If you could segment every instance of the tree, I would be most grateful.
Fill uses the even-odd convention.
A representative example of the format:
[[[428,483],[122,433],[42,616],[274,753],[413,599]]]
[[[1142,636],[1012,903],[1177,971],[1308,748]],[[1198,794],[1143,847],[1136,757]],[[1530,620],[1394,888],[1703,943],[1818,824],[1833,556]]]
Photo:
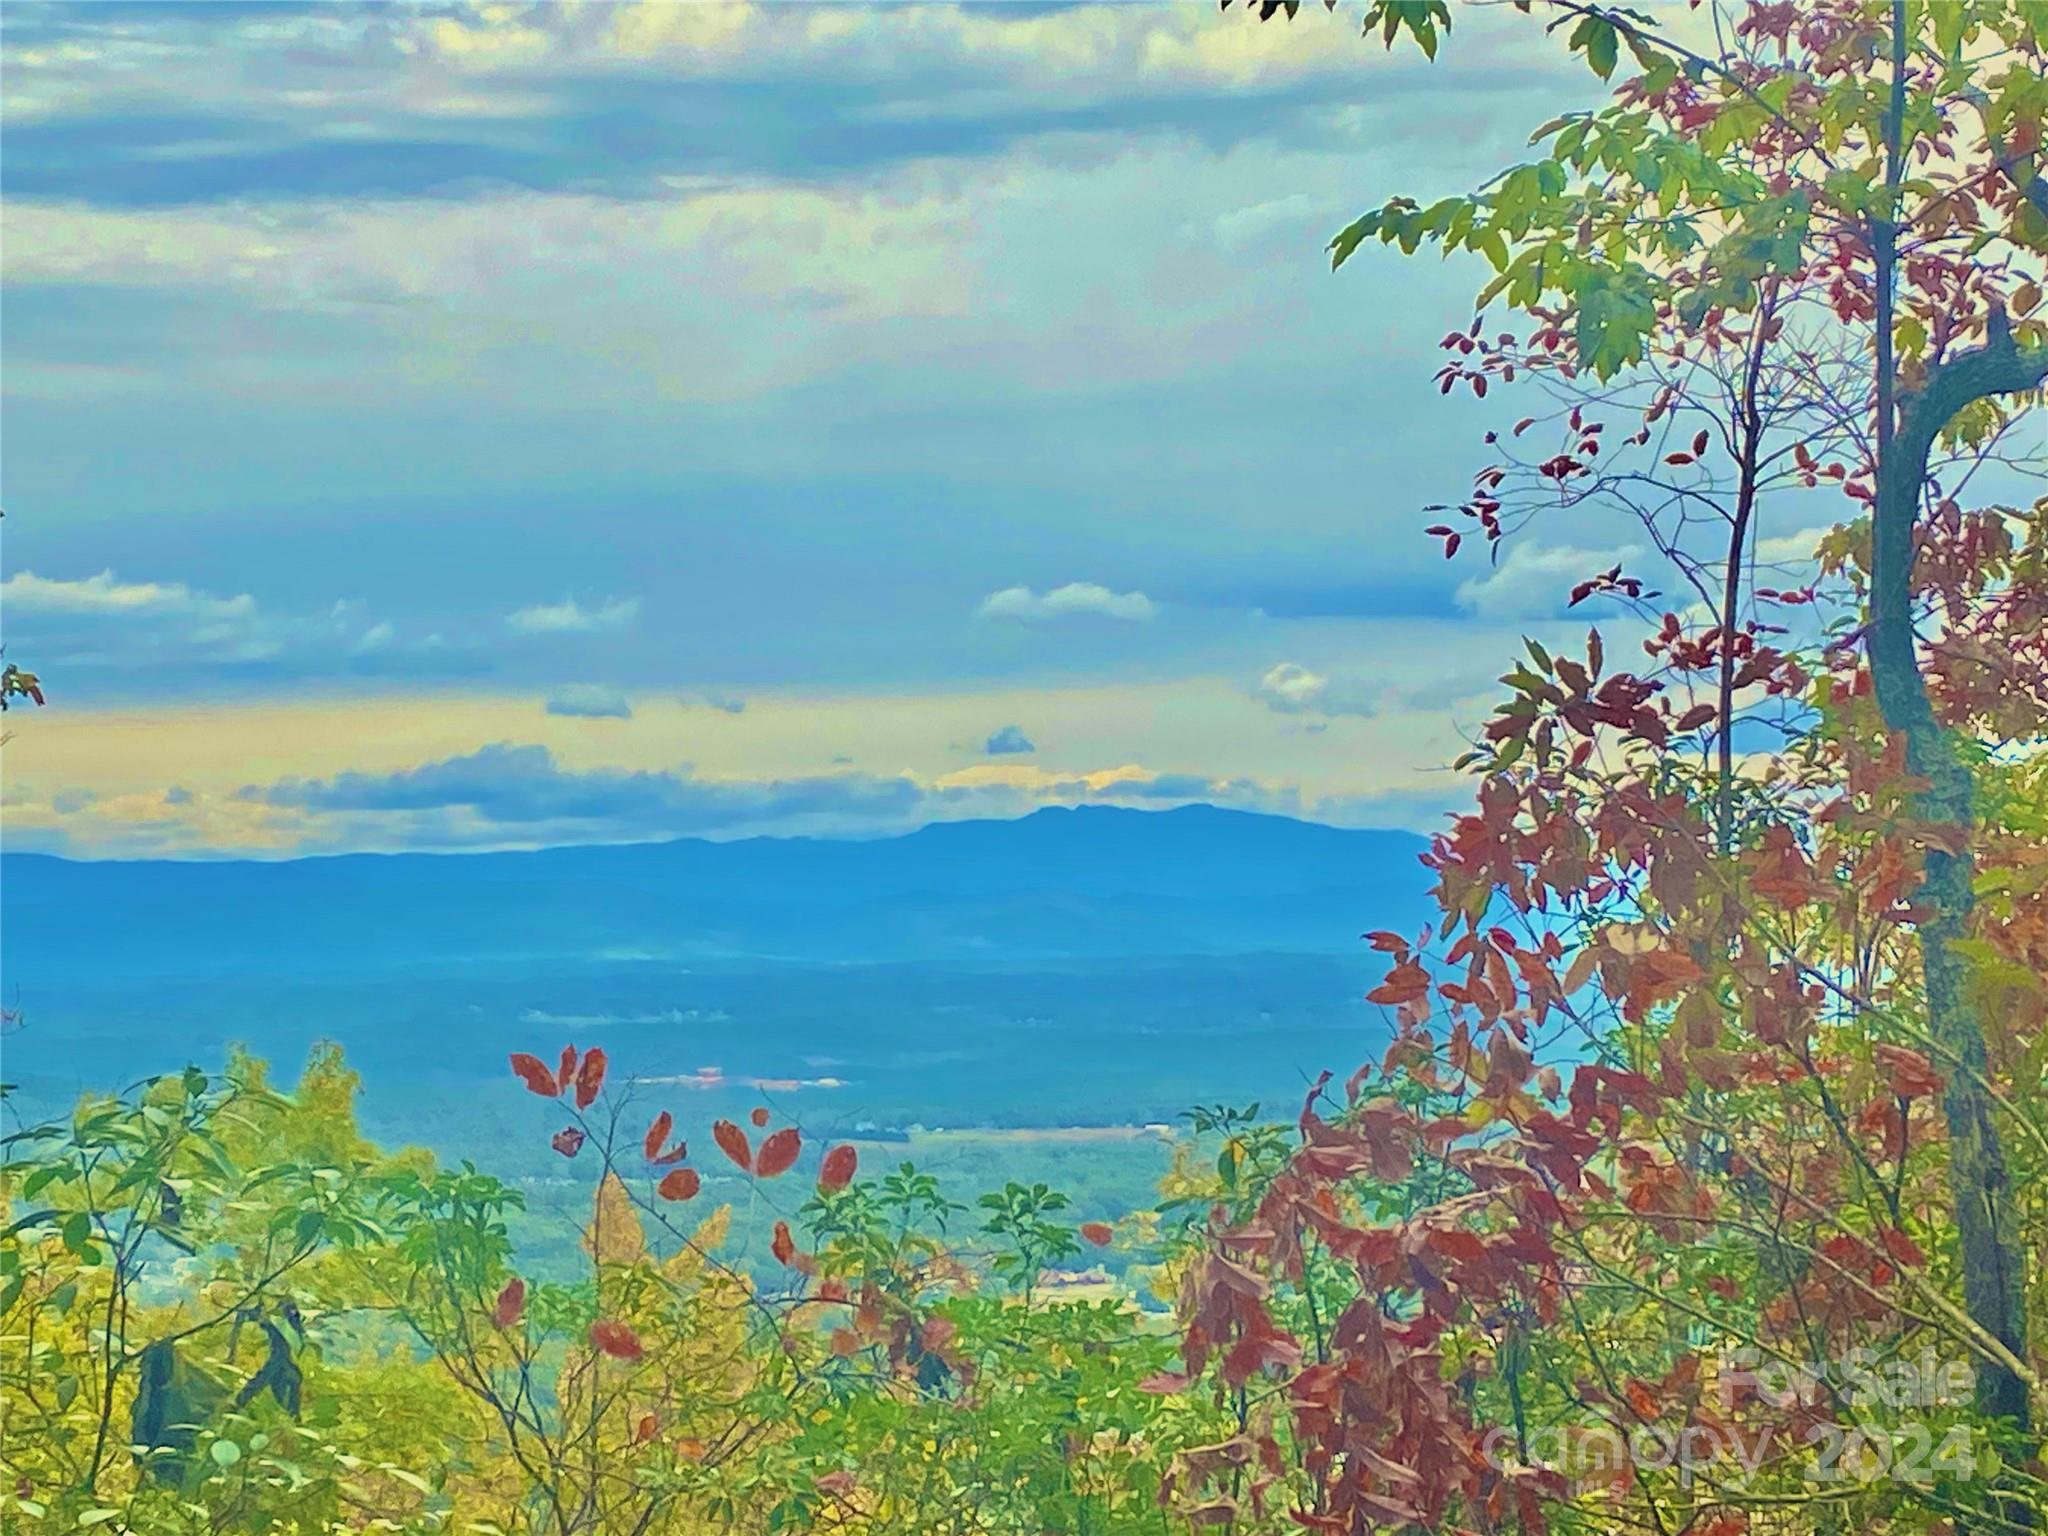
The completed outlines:
[[[1954,499],[1978,468],[2008,456],[2014,414],[2048,369],[2039,304],[2043,12],[2014,6],[1750,5],[1726,20],[1726,46],[1704,56],[1627,10],[1529,2],[1604,79],[1627,50],[1639,67],[1602,111],[1554,120],[1535,135],[1544,153],[1470,197],[1388,203],[1336,237],[1339,266],[1365,239],[1479,252],[1495,269],[1479,307],[1503,299],[1529,326],[1488,343],[1483,322],[1453,335],[1444,389],[1547,377],[1571,398],[1559,455],[1487,467],[1444,544],[1513,532],[1517,473],[1567,505],[1636,488],[1713,506],[1728,537],[1703,618],[1667,614],[1649,640],[1655,674],[1606,673],[1597,633],[1583,662],[1532,646],[1477,754],[1481,802],[1432,853],[1448,951],[1387,934],[1394,969],[1376,997],[1400,1011],[1403,1039],[1380,1080],[1452,1095],[1435,1120],[1357,1078],[1337,1126],[1305,1107],[1301,1149],[1247,1221],[1218,1221],[1215,1279],[1189,1293],[1191,1376],[1220,1349],[1226,1388],[1289,1366],[1296,1339],[1237,1270],[1249,1254],[1285,1285],[1307,1285],[1317,1246],[1355,1270],[1346,1359],[1303,1369],[1290,1392],[1328,1406],[1305,1420],[1311,1515],[1338,1530],[1368,1519],[1498,1516],[1505,1500],[1531,1522],[1565,1491],[1530,1468],[1502,1470],[1478,1454],[1477,1418],[1429,1392],[1444,1331],[1480,1309],[1520,1427],[1530,1333],[1570,1317],[1601,1399],[1653,1423],[1700,1367],[1688,1350],[1630,1400],[1594,1342],[1575,1268],[1640,1290],[1640,1263],[1680,1273],[1732,1233],[1764,1246],[1766,1288],[1892,1329],[1940,1331],[1973,1360],[1976,1404],[2007,1457],[2000,1491],[1934,1506],[1989,1526],[2020,1521],[2041,1490],[2028,1482],[2025,1236],[2005,1142],[2040,1137],[1974,1015],[1969,946],[2002,954],[2016,910],[1972,926],[1971,865],[1986,840],[1970,814],[1969,761],[2040,726],[2039,655],[2010,622],[2038,607],[2039,508],[1961,510]],[[1784,475],[1804,489],[1833,480],[1864,506],[1804,585],[1757,589],[1741,558],[1776,431]],[[1589,411],[1631,389],[1647,396],[1625,448],[1648,449],[1652,427],[1721,405],[1718,421],[1650,450],[1689,475],[1710,450],[1731,462],[1716,486],[1614,467]],[[1952,1248],[1936,1285],[1922,1280],[1910,1221],[1926,1170],[1911,1108],[1940,1085]],[[1422,1148],[1442,1158],[1434,1196],[1389,1225],[1354,1225],[1359,1174],[1385,1175]],[[1543,1024],[1568,1019],[1590,1053],[1562,1115],[1526,1096]],[[1844,630],[1795,650],[1765,644],[1751,604],[1816,612],[1869,599]],[[1788,747],[1736,771],[1734,728],[1759,697],[1798,701]],[[1435,52],[1453,18],[1441,3],[1371,5],[1366,27]],[[1673,736],[1712,728],[1718,769],[1704,782],[1669,756]],[[1615,1219],[1647,1225],[1665,1252],[1604,1247]],[[1646,595],[1617,570],[1590,574],[1579,594]],[[1757,1221],[1766,1190],[1808,1226]],[[1348,1402],[1351,1369],[1394,1402]],[[1675,536],[1659,543],[1686,573],[1706,565]],[[1932,604],[1938,635],[1917,645],[1909,619]],[[1694,677],[1714,680],[1710,699],[1671,704]],[[1926,676],[1969,681],[1930,700]],[[2040,1029],[2037,1000],[2007,1037]],[[1448,1040],[1424,1027],[1448,1004]],[[1745,1100],[1765,1083],[1786,1103]]]

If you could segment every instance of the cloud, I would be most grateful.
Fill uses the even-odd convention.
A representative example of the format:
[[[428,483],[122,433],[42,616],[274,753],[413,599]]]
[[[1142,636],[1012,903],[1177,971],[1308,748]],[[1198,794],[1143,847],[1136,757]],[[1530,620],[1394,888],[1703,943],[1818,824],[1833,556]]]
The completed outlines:
[[[686,708],[700,706],[733,716],[744,714],[748,702],[742,697],[717,693],[703,693],[684,697],[678,701]]]
[[[1571,586],[1619,563],[1625,567],[1643,552],[1636,546],[1605,549],[1585,549],[1568,546],[1543,546],[1518,540],[1510,545],[1506,557],[1485,575],[1466,580],[1456,589],[1456,601],[1463,610],[1482,620],[1495,622],[1558,617],[1568,608]]]
[[[651,841],[682,837],[893,835],[934,821],[1015,817],[1045,806],[1114,805],[1151,808],[1202,802],[1293,816],[1304,808],[1298,788],[1248,778],[1156,771],[1134,764],[1086,772],[1056,772],[1013,761],[990,762],[932,778],[847,772],[783,778],[708,778],[685,766],[668,771],[565,767],[544,745],[498,742],[462,754],[388,772],[355,771],[247,785],[226,795],[195,795],[175,806],[152,794],[127,819],[151,824],[126,829],[118,846],[130,854],[198,851],[183,825],[232,826],[234,849],[304,853],[363,849],[502,848]],[[105,851],[113,835],[96,821],[104,806],[61,809],[37,802],[24,846]]]
[[[692,1073],[642,1077],[640,1083],[697,1090],[714,1091],[737,1088],[771,1092],[791,1092],[807,1089],[835,1089],[848,1086],[846,1080],[829,1076],[815,1078],[747,1076],[728,1077],[719,1066],[700,1066]]]
[[[499,742],[461,755],[390,773],[344,772],[325,779],[289,778],[267,786],[244,786],[237,799],[367,823],[361,830],[426,843],[629,841],[692,835],[739,835],[773,826],[788,831],[843,829],[909,818],[921,804],[922,792],[913,780],[853,774],[779,779],[706,779],[685,770],[564,769],[545,746]]]
[[[1036,622],[1080,615],[1094,615],[1129,622],[1147,622],[1156,616],[1160,608],[1142,591],[1117,593],[1099,584],[1075,582],[1039,594],[1027,586],[1014,586],[988,595],[977,610],[981,617]]]
[[[1377,712],[1378,700],[1371,686],[1360,679],[1333,678],[1292,661],[1283,661],[1270,668],[1261,678],[1253,691],[1269,708],[1280,713],[1326,716],[1334,715],[1370,716]]]
[[[516,611],[506,617],[506,624],[519,633],[534,634],[580,633],[624,627],[637,617],[640,605],[637,598],[609,599],[591,609],[584,608],[571,596],[556,604],[530,606]]]
[[[240,618],[255,613],[254,599],[246,594],[224,599],[196,593],[181,583],[123,582],[109,569],[94,576],[77,580],[43,578],[31,571],[19,572],[0,583],[0,600],[17,613],[52,613],[106,615],[131,615],[172,612],[216,619]]]
[[[1013,817],[1037,806],[1117,805],[1143,807],[1201,803],[1287,815],[1300,814],[1303,802],[1298,788],[1243,776],[1216,777],[1197,773],[1153,771],[1135,763],[1086,772],[1056,771],[1028,764],[984,763],[943,775],[929,782],[947,816]]]
[[[550,715],[584,718],[631,719],[633,714],[631,704],[623,692],[607,685],[593,684],[572,684],[555,689],[546,699],[545,712]]]
[[[989,736],[984,744],[983,751],[988,756],[1029,754],[1036,751],[1036,747],[1019,726],[1013,724],[1004,726]]]
[[[455,654],[438,635],[408,642],[391,621],[372,620],[359,602],[339,601],[323,613],[276,613],[265,610],[250,593],[220,596],[178,582],[122,580],[112,569],[79,579],[50,578],[25,569],[0,582],[0,609],[7,614],[9,643],[44,667],[85,671],[206,670],[240,674],[295,675],[468,670],[475,660]]]
[[[1761,568],[1785,568],[1795,571],[1803,570],[1814,558],[1820,542],[1833,530],[1828,526],[1816,526],[1796,530],[1792,532],[1758,539],[1754,545],[1753,556],[1756,565]]]
[[[732,1023],[732,1016],[723,1009],[680,1008],[672,1006],[665,1009],[633,1013],[562,1014],[534,1008],[523,1009],[518,1019],[523,1023],[558,1028],[580,1029],[626,1025],[681,1024],[722,1025]]]

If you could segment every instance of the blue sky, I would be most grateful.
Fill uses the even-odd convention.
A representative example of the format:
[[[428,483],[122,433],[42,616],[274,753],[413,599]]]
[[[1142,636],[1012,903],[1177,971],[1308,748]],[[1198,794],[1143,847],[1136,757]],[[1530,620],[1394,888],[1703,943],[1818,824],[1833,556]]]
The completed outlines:
[[[1357,823],[1427,826],[1461,791],[1443,769],[1518,633],[1558,624],[1558,572],[1609,563],[1618,535],[1598,529],[1500,571],[1441,561],[1418,512],[1469,478],[1486,418],[1431,387],[1437,337],[1467,319],[1473,271],[1372,249],[1332,276],[1321,248],[1348,216],[1397,192],[1427,197],[1482,181],[1586,84],[1529,26],[1469,10],[1443,63],[1388,53],[1319,10],[1284,28],[1195,5],[172,6],[9,6],[5,34],[5,641],[54,696],[8,743],[9,844],[90,855],[264,853],[786,831],[867,835],[950,814],[1015,814],[1040,803],[1220,801]]]

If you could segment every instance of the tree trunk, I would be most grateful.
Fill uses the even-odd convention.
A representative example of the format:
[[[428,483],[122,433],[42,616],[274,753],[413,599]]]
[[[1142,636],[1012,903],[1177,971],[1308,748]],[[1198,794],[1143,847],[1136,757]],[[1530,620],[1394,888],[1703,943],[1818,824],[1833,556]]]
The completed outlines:
[[[1919,662],[1913,625],[1912,576],[1920,505],[1934,441],[1961,411],[1980,398],[2032,388],[2048,373],[2048,352],[2017,349],[2002,309],[1989,315],[1986,344],[1932,368],[1918,394],[1900,398],[1894,340],[1899,227],[1897,203],[1906,161],[1907,13],[1904,0],[1892,0],[1889,96],[1884,124],[1884,200],[1871,228],[1875,272],[1876,452],[1872,587],[1868,641],[1873,683],[1885,726],[1904,740],[1908,770],[1928,784],[1917,805],[1931,832],[1919,897],[1930,914],[1918,927],[1929,1030],[1944,1059],[1943,1111],[1950,1140],[1950,1182],[1967,1314],[2019,1362],[2026,1362],[2025,1267],[2008,1171],[1988,1089],[1986,1043],[1956,943],[1965,937],[1974,904],[1974,779],[1954,736],[1934,715]],[[2008,1424],[2024,1446],[2031,1432],[2027,1383],[2009,1363],[1979,1353],[1974,1374],[1977,1412]],[[1999,1522],[2029,1528],[2034,1522],[2027,1502],[1998,1497]]]
[[[1983,397],[2032,388],[2048,376],[2048,352],[2018,350],[1998,317],[1989,343],[1934,370],[1924,390],[1904,402],[1894,431],[1884,433],[1877,471],[1869,648],[1875,693],[1887,727],[1904,739],[1908,770],[1928,783],[1918,807],[1933,833],[1919,898],[1931,914],[1919,926],[1929,1030],[1941,1049],[1947,1079],[1943,1107],[1951,1144],[1950,1176],[1967,1313],[2020,1360],[2026,1360],[2025,1254],[2017,1236],[2012,1193],[1986,1078],[1985,1038],[1954,943],[1965,934],[1974,903],[1969,835],[1974,816],[1974,779],[1954,737],[1933,714],[1915,646],[1911,579],[1918,512],[1931,449],[1941,430],[1966,406]],[[2026,1433],[2030,1419],[2026,1382],[2006,1364],[1980,1357],[1976,1369],[1977,1409]]]

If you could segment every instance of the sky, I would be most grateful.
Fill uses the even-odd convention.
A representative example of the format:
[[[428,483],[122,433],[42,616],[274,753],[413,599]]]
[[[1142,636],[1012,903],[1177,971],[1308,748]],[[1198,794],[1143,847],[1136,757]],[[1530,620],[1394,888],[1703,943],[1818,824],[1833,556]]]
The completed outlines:
[[[43,676],[49,707],[7,716],[5,846],[89,857],[263,855],[764,834],[881,835],[945,817],[1021,814],[1043,804],[1213,802],[1355,825],[1433,827],[1470,789],[1447,770],[1522,634],[1577,633],[1562,593],[1618,552],[1597,530],[1447,564],[1421,528],[1482,462],[1485,408],[1435,392],[1438,338],[1470,320],[1475,269],[1371,246],[1333,275],[1325,245],[1361,209],[1470,188],[1519,157],[1534,126],[1588,97],[1586,75],[1522,18],[1467,8],[1438,63],[1356,36],[1356,16],[1308,7],[1288,26],[1196,4],[39,5],[12,0],[5,13],[0,298],[6,656]]]

